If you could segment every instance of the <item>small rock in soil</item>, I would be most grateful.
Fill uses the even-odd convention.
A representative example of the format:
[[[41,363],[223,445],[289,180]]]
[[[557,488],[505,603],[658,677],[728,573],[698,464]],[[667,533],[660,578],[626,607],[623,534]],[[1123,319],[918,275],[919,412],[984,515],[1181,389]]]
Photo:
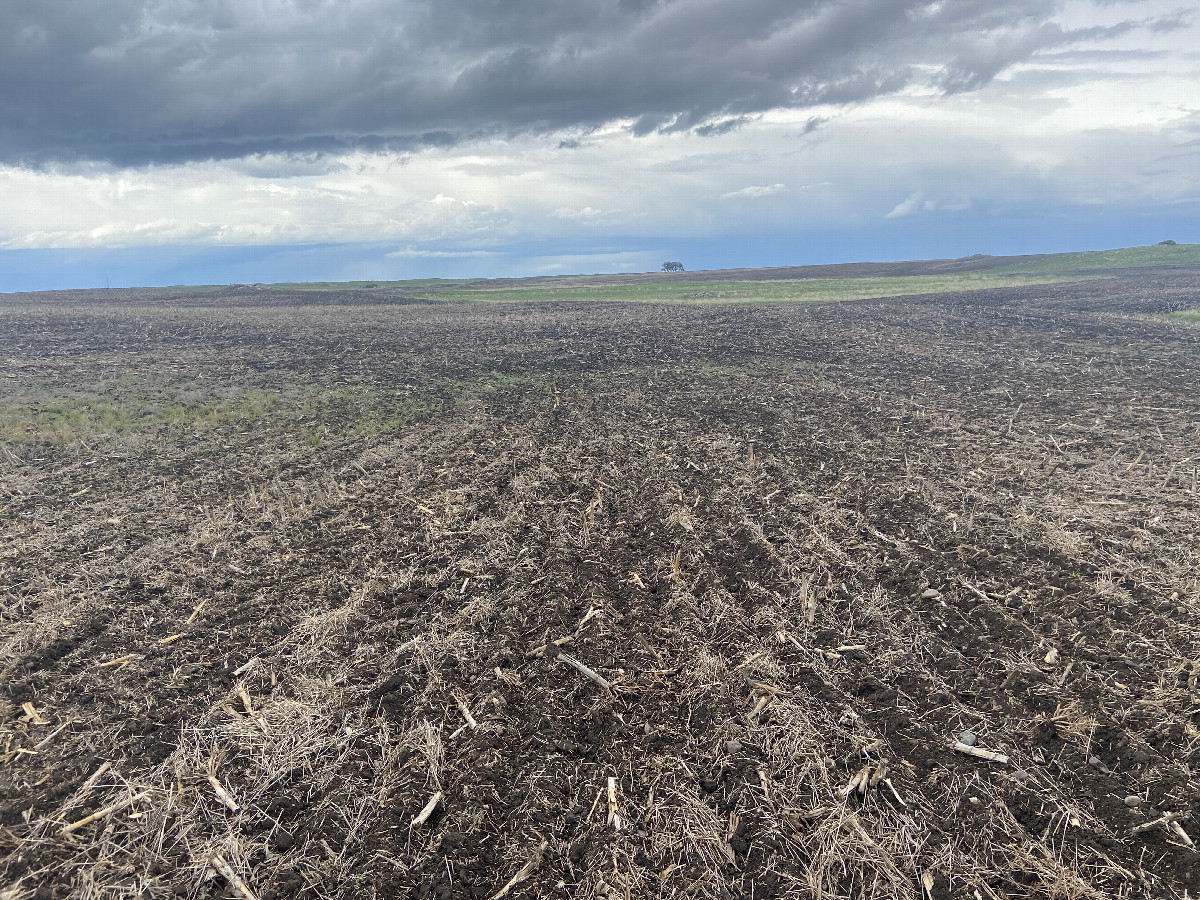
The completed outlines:
[[[959,742],[967,746],[975,746],[977,742],[977,736],[973,731],[965,730],[959,734],[958,739]]]
[[[1127,807],[1136,808],[1141,804],[1141,798],[1137,795],[1129,795],[1124,798],[1124,802]]]

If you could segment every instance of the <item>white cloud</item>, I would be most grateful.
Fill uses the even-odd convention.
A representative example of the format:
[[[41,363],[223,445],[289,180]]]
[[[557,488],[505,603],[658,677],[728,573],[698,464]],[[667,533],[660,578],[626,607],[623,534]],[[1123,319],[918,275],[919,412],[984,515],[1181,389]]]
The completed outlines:
[[[591,207],[585,207],[581,209],[573,209],[562,207],[553,211],[552,215],[557,218],[570,219],[579,221],[594,222],[605,215],[601,210],[594,209]]]
[[[478,250],[434,250],[412,247],[406,247],[387,253],[385,258],[394,259],[456,259],[500,257],[506,255],[501,251]]]
[[[530,260],[532,271],[544,274],[564,274],[622,272],[641,272],[658,270],[661,251],[638,252],[603,253],[595,254],[569,254],[535,257]]]
[[[904,217],[912,214],[920,210],[923,206],[920,193],[916,193],[911,195],[907,198],[895,206],[885,217],[889,219]]]
[[[777,183],[765,186],[754,185],[748,186],[735,191],[728,192],[722,195],[722,199],[741,198],[756,198],[768,196],[787,190],[786,184],[781,183]]]
[[[883,217],[889,219],[901,218],[920,212],[948,211],[959,212],[970,208],[970,201],[965,199],[937,201],[925,198],[921,191],[908,196]]]

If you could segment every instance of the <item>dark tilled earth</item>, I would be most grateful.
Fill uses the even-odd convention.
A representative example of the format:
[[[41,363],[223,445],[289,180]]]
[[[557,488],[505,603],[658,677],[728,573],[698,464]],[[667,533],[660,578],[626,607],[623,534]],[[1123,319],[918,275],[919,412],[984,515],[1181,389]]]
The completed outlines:
[[[1163,314],[1200,305],[1200,272],[1132,272],[1104,281],[812,306],[457,305],[351,292],[80,292],[0,297],[0,898],[652,897],[1179,898],[1200,892],[1200,405],[1200,327]]]

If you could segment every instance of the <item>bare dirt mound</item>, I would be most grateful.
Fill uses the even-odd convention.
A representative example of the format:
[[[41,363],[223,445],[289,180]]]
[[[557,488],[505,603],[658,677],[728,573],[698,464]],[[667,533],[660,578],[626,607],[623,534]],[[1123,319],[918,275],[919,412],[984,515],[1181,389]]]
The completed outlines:
[[[0,531],[1,895],[7,897],[710,897],[1182,897],[1200,887],[1200,511],[1200,328],[1144,314],[1200,304],[1194,276],[1162,274],[1110,281],[822,306],[706,307],[311,303],[278,306],[241,292],[190,305],[154,297],[25,296],[0,302]]]

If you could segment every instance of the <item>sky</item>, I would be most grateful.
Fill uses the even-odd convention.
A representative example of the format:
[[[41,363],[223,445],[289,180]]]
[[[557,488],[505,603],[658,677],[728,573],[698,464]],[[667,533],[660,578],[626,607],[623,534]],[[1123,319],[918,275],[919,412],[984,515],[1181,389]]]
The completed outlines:
[[[1193,4],[1149,0],[290,0],[4,0],[0,33],[0,291],[115,286],[536,275],[657,270],[666,259],[696,269],[1064,251],[1200,240],[1200,13]]]

